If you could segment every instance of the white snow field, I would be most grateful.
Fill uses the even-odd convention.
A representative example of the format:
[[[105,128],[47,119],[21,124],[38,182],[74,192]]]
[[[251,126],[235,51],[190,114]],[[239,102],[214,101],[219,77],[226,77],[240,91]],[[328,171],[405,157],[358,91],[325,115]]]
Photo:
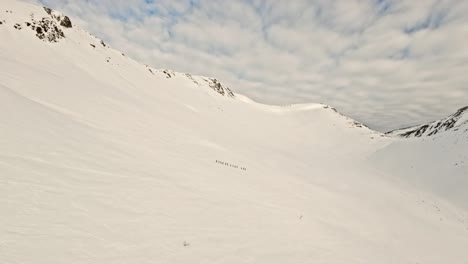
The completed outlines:
[[[213,79],[154,69],[136,62],[109,47],[74,24],[70,27],[60,25],[65,17],[40,7],[10,0],[0,0],[0,162],[0,263],[37,263],[52,264],[75,263],[282,263],[376,263],[447,264],[468,263],[468,123],[436,135],[405,139],[375,132],[321,104],[282,106],[262,105],[237,94],[231,95],[226,87]]]

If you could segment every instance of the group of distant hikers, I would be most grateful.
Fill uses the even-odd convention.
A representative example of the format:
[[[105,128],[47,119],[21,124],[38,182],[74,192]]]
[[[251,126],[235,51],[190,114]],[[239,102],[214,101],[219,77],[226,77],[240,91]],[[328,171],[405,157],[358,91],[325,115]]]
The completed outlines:
[[[232,164],[222,161],[216,160],[216,163],[234,168],[239,168],[239,166],[237,165]],[[244,167],[240,167],[241,170],[245,171],[248,170]]]

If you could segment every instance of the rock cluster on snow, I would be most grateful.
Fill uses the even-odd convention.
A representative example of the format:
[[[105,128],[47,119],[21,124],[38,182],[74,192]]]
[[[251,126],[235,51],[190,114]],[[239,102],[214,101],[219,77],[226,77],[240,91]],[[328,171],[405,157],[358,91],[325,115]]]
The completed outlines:
[[[38,20],[35,19],[33,14],[31,17],[31,21],[25,22],[26,26],[30,28],[37,33],[35,34],[39,39],[50,42],[57,42],[61,39],[65,37],[65,33],[63,32],[62,28],[72,28],[72,22],[68,17],[50,9],[51,8],[44,7],[45,12],[49,15]],[[16,24],[14,27],[19,30],[22,29],[21,24]]]
[[[225,95],[229,97],[235,97],[234,93],[227,87],[224,87],[217,79],[213,78],[208,78],[210,79],[206,80],[211,88],[218,93],[224,96]]]
[[[55,20],[53,20],[47,17],[45,17],[40,20],[36,21],[37,20],[32,19],[32,23],[27,23],[27,24],[30,28],[36,32],[36,35],[39,39],[50,42],[57,42],[61,39],[65,37],[65,34]]]
[[[68,16],[63,15],[49,8],[45,7],[43,7],[47,14],[49,15],[60,23],[60,25],[66,28],[72,28],[72,23]]]
[[[168,70],[163,70],[163,72],[166,76],[166,78],[172,78],[173,75],[175,75],[172,71]]]

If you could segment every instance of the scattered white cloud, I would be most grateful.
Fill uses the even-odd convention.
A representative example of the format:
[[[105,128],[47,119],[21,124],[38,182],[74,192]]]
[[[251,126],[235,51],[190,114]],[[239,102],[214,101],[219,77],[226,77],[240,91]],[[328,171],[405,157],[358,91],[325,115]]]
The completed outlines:
[[[468,2],[453,0],[429,0],[415,1],[393,0],[348,0],[344,1],[314,0],[281,1],[277,0],[242,0],[234,1],[212,0],[37,0],[42,4],[61,11],[72,17],[75,22],[120,50],[142,62],[157,67],[216,77],[238,92],[264,103],[281,104],[320,102],[335,106],[343,113],[382,131],[424,122],[443,117],[468,104],[468,15]]]

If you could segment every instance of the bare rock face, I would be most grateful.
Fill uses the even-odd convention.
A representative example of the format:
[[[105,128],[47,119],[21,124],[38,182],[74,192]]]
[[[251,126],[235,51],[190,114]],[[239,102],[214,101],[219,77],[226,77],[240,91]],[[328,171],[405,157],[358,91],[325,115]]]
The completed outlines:
[[[443,119],[435,121],[430,123],[412,127],[391,131],[385,134],[396,136],[408,138],[415,137],[432,136],[443,132],[452,130],[455,131],[462,130],[468,133],[468,106],[459,109],[453,114]]]
[[[46,12],[48,15],[52,15],[52,9],[45,7],[43,7]]]
[[[43,17],[39,20],[35,20],[34,15],[31,15],[31,21],[25,22],[26,26],[30,28],[36,32],[36,36],[40,39],[44,41],[51,42],[57,42],[61,39],[65,38],[65,33],[63,32],[63,28],[71,28],[72,26],[71,20],[67,17],[47,7],[43,7],[48,16]]]
[[[229,97],[235,97],[234,93],[227,87],[224,87],[218,80],[213,78],[209,78],[208,81],[209,85],[213,90],[222,95],[225,96],[225,95]]]
[[[27,25],[33,30],[36,31],[36,35],[39,39],[50,42],[57,42],[61,39],[65,37],[65,35],[56,21],[47,17],[45,17],[38,21],[37,21],[33,19],[31,24],[28,21]]]
[[[61,18],[60,25],[67,28],[72,28],[72,24],[70,19],[68,18],[70,17],[64,16]]]
[[[66,28],[72,28],[72,23],[68,16],[66,16],[55,11],[49,8],[45,7],[43,7],[47,14],[60,23],[60,25]]]
[[[173,73],[171,71],[167,70],[163,70],[163,72],[166,76],[167,79],[168,77],[168,79],[173,77]]]

